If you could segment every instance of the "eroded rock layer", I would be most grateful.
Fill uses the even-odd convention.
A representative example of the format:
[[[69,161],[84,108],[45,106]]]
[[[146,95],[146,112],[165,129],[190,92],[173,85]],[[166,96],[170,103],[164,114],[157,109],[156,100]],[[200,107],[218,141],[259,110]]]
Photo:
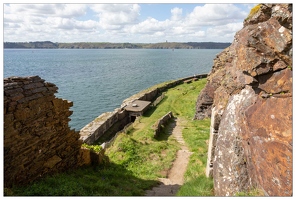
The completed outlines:
[[[249,15],[245,20],[243,29],[237,32],[231,46],[219,54],[214,61],[214,65],[208,77],[208,83],[198,98],[196,108],[196,119],[207,117],[212,117],[211,134],[208,159],[207,174],[214,177],[215,196],[232,196],[241,191],[257,188],[266,196],[292,196],[292,190],[292,4],[259,4],[252,9]]]

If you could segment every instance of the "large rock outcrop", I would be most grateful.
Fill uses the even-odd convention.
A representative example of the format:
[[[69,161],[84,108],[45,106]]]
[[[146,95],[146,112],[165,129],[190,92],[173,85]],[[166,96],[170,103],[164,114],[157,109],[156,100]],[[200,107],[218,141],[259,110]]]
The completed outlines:
[[[215,58],[212,70],[208,77],[208,83],[198,98],[196,108],[196,119],[201,119],[205,117],[211,117],[211,131],[208,156],[207,175],[214,177],[215,196],[233,196],[238,192],[256,188],[263,192],[264,196],[292,196],[292,190],[292,4],[259,4],[252,9],[249,15],[245,20],[243,29],[237,32],[231,46],[222,52]]]

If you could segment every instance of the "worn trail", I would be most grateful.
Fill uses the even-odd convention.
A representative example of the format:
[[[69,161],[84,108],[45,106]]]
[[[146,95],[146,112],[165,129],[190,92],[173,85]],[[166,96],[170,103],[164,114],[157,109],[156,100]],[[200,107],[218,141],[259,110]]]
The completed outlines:
[[[175,123],[170,124],[170,132],[176,139],[180,144],[181,146],[181,150],[178,150],[177,155],[175,161],[174,161],[171,169],[169,170],[167,178],[161,178],[158,180],[162,183],[161,184],[155,187],[150,190],[146,191],[146,196],[175,196],[180,187],[184,182],[184,174],[187,168],[188,162],[189,162],[189,158],[192,153],[188,149],[182,136],[182,130],[183,128],[182,123],[185,121],[178,118],[176,118],[174,122]]]

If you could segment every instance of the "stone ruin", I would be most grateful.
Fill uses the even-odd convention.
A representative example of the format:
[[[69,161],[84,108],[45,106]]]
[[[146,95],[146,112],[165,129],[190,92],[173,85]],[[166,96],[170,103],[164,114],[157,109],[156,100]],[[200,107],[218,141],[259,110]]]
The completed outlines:
[[[79,153],[82,142],[79,139],[79,133],[72,129],[68,126],[69,116],[73,113],[69,109],[74,103],[55,97],[54,93],[58,91],[56,85],[45,81],[38,76],[31,77],[10,77],[4,79],[4,172],[4,187],[9,187],[15,184],[24,184],[30,182],[47,174],[65,170],[77,166]]]

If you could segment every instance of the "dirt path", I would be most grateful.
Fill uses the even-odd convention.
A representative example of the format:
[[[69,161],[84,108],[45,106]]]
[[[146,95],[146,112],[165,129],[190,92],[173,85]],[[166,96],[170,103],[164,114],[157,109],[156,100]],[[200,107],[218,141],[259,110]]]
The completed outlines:
[[[176,158],[171,169],[169,170],[167,178],[161,178],[158,180],[162,182],[161,183],[160,185],[155,187],[150,190],[146,191],[146,196],[175,196],[181,185],[183,184],[184,180],[183,181],[184,174],[187,168],[187,165],[189,161],[189,158],[192,153],[188,149],[182,136],[182,128],[183,130],[182,124],[183,120],[176,118],[174,123],[173,123],[169,125],[171,129],[171,133],[181,145],[181,150],[178,150]]]

